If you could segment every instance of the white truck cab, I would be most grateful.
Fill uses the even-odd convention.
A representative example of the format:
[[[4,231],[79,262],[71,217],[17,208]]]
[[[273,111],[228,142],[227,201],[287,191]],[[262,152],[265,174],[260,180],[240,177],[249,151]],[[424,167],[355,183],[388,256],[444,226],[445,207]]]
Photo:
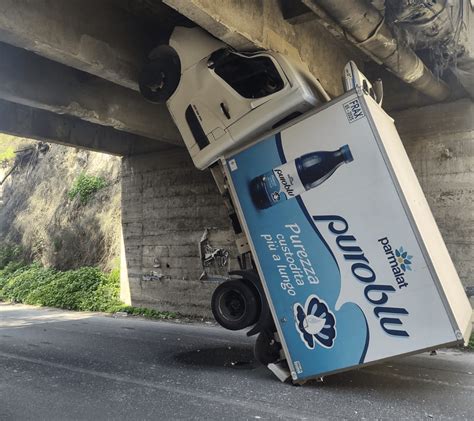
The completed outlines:
[[[321,102],[318,95],[322,90],[318,81],[308,72],[290,62],[281,54],[274,52],[237,52],[199,28],[176,27],[172,34],[168,45],[157,46],[150,54],[150,60],[140,79],[140,88],[144,97],[154,102],[165,102],[181,134],[196,167],[202,169],[209,167],[225,152],[240,146],[260,135],[281,125],[315,107]]]

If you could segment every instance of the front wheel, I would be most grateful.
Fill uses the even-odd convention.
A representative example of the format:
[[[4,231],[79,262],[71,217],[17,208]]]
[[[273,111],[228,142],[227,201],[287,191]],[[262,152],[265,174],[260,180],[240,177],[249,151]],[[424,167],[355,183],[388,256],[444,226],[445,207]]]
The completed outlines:
[[[257,321],[259,310],[259,303],[258,292],[253,288],[242,281],[238,280],[231,280],[223,283],[217,287],[213,294],[211,302],[211,306],[213,314],[217,322],[226,329],[233,330],[241,330],[253,324]]]
[[[166,45],[156,47],[150,55],[150,61],[144,67],[139,78],[139,88],[142,95],[151,102],[156,103],[164,103],[173,95],[179,84],[181,73],[181,65],[178,55],[174,49]]]

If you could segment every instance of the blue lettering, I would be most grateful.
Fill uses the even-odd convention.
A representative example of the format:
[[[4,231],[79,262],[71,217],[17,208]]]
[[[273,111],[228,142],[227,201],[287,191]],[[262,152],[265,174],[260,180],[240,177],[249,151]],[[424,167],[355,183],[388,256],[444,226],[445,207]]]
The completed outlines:
[[[354,263],[351,268],[352,273],[359,281],[369,283],[373,282],[376,280],[376,276],[374,272],[371,267],[364,263]]]
[[[344,224],[345,228],[339,230],[335,228],[334,223],[334,222],[328,223],[328,227],[331,232],[335,234],[342,234],[346,233],[348,229],[348,225],[347,221],[343,218],[339,216],[333,215],[330,215],[326,216],[313,216],[314,220],[317,221],[336,221],[340,222]]]
[[[395,314],[408,315],[408,313],[404,308],[381,307],[389,301],[388,292],[396,292],[395,288],[389,285],[381,285],[373,284],[376,280],[376,275],[370,265],[369,261],[365,256],[361,248],[355,244],[357,240],[353,235],[345,235],[349,229],[348,222],[343,217],[335,215],[327,215],[323,216],[313,216],[315,221],[325,221],[330,232],[336,236],[336,244],[342,252],[345,260],[353,262],[351,266],[351,272],[356,279],[367,284],[364,289],[364,296],[370,303],[377,306],[374,309],[374,313],[379,321],[381,328],[390,335],[401,337],[408,337],[409,335],[405,330],[390,328],[386,325],[403,325],[399,318],[389,317],[384,317],[380,318],[380,314],[384,313]],[[382,245],[388,244],[388,238],[382,238],[378,240]]]
[[[385,304],[388,300],[388,295],[384,292],[381,293],[381,298],[377,300],[370,298],[369,294],[373,291],[384,291],[395,292],[396,290],[392,286],[386,285],[367,285],[364,290],[364,294],[368,301],[369,301],[373,304],[380,305]]]

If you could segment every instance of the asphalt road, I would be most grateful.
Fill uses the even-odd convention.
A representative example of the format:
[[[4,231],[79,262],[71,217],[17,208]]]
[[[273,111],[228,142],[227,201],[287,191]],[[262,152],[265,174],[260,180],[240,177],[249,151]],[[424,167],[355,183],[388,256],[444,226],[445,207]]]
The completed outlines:
[[[188,419],[217,420],[250,419],[474,419],[474,353],[455,351],[439,351],[435,357],[425,354],[327,377],[323,383],[312,382],[300,387],[280,383],[268,370],[252,361],[252,341],[240,333],[229,332],[217,327],[201,324],[184,324],[149,321],[140,319],[61,311],[0,303],[0,420],[139,419],[169,420]]]

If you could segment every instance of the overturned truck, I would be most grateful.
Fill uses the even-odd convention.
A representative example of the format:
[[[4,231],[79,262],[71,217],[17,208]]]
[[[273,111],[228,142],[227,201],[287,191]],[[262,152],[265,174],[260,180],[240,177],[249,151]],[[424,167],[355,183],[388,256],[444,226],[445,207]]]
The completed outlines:
[[[216,288],[211,303],[214,316],[223,327],[233,330],[248,329],[248,336],[256,335],[255,356],[282,380],[289,378],[295,383],[394,357],[467,341],[470,335],[472,310],[391,118],[381,108],[382,90],[380,81],[372,85],[350,62],[344,72],[345,95],[331,100],[316,79],[278,54],[271,52],[244,53],[235,51],[197,28],[176,27],[168,44],[154,48],[140,81],[141,93],[152,102],[166,102],[197,169],[210,169],[228,208],[236,235],[241,270],[229,273],[228,279]]]

